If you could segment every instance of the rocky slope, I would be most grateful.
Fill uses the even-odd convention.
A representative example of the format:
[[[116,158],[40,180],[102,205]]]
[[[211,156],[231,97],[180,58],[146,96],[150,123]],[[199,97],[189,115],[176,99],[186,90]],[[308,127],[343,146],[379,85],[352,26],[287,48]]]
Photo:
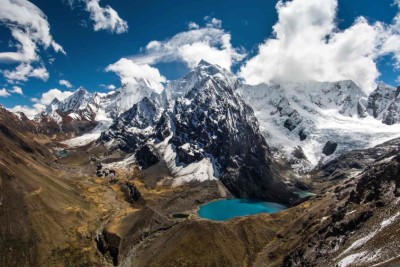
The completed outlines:
[[[339,266],[370,266],[374,264],[386,262],[386,264],[380,264],[376,266],[397,266],[400,262],[398,255],[399,241],[397,237],[399,234],[400,214],[398,209],[400,201],[400,158],[398,147],[400,140],[397,139],[372,149],[354,152],[362,156],[357,159],[364,164],[363,168],[359,165],[352,168],[345,165],[348,163],[346,158],[339,159],[337,166],[342,172],[341,180],[330,194],[333,194],[335,203],[333,210],[327,209],[320,216],[319,220],[309,219],[303,231],[300,246],[295,248],[284,258],[283,266],[316,266],[328,262],[335,263]],[[354,169],[359,171],[354,173]]]
[[[400,108],[399,104],[400,100],[399,95],[399,88],[395,88],[384,84],[380,84],[368,97],[367,110],[369,114],[376,118],[380,120],[384,123],[388,125],[392,125],[400,122],[399,111],[400,113]]]
[[[100,210],[83,197],[84,193],[79,188],[79,170],[73,167],[68,167],[55,163],[56,157],[52,150],[53,144],[50,138],[37,123],[22,116],[18,116],[0,108],[0,251],[0,266],[77,266],[91,261],[95,264],[101,261],[93,258],[97,250],[90,248],[92,242],[89,237],[84,237],[89,231],[93,231],[94,222],[99,220]]]

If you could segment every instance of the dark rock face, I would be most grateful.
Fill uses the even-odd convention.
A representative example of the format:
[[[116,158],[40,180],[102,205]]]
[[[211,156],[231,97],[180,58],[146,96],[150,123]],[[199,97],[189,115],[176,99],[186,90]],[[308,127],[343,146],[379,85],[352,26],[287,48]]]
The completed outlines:
[[[116,171],[112,169],[104,168],[103,169],[103,165],[100,163],[95,167],[97,168],[96,173],[97,177],[107,177],[112,178],[114,179],[116,175]]]
[[[178,160],[187,164],[192,163],[188,159],[195,161],[206,157],[211,158],[222,182],[234,195],[245,198],[267,198],[272,196],[276,199],[278,195],[284,192],[284,187],[272,173],[269,148],[258,129],[258,123],[254,116],[252,109],[248,106],[234,93],[233,88],[223,87],[211,79],[205,81],[192,90],[182,99],[178,99],[175,105],[173,122],[175,126],[175,134],[171,140],[175,147],[180,147],[188,143],[189,149],[178,154]]]
[[[370,113],[376,118],[386,109],[395,98],[396,96],[396,90],[394,90],[390,87],[388,87],[384,85],[379,85],[378,88],[371,93],[368,98],[368,102],[367,107]]]
[[[307,135],[302,129],[299,133],[300,140],[303,141],[307,138]]]
[[[260,133],[258,123],[253,111],[235,92],[237,82],[234,82],[228,72],[217,66],[203,62],[178,84],[192,85],[181,92],[172,91],[169,95],[180,95],[177,99],[167,95],[154,95],[150,98],[145,98],[126,112],[101,136],[100,141],[106,142],[113,140],[115,147],[125,152],[135,153],[136,158],[141,165],[148,167],[157,162],[154,155],[144,146],[149,142],[158,143],[170,137],[169,141],[176,155],[175,163],[183,167],[207,158],[213,165],[214,173],[228,189],[232,193],[237,197],[263,199],[285,203],[291,202],[296,196],[289,192],[279,176],[273,171],[270,150],[264,138]],[[293,110],[291,113],[295,119],[297,113]]]
[[[289,118],[285,120],[284,125],[284,127],[288,129],[289,131],[293,131],[302,121],[302,118],[299,113],[295,110],[294,112],[290,114]]]
[[[398,95],[394,100],[389,106],[383,118],[383,123],[390,125],[400,122],[400,98]]]
[[[202,160],[204,158],[201,152],[200,152],[196,149],[191,148],[193,147],[183,145],[176,148],[177,154],[178,157],[180,162],[186,165]]]
[[[338,144],[336,142],[328,141],[325,145],[323,149],[323,153],[327,156],[332,155],[335,151],[337,147]]]
[[[364,103],[360,100],[357,105],[357,113],[360,118],[364,118],[367,117],[368,113],[367,112],[367,108]]]
[[[115,222],[111,221],[104,229],[101,234],[97,235],[95,241],[100,252],[107,257],[110,257],[115,267],[118,266],[121,259],[123,259],[132,248],[150,235],[158,231],[169,229],[174,223],[169,220],[151,208],[146,206],[145,206],[139,210],[123,218],[121,222]],[[114,223],[120,224],[121,228],[119,232],[115,232],[112,227]]]
[[[127,182],[126,182],[122,185],[121,186],[121,190],[123,191],[128,202],[133,203],[137,201],[141,198],[141,194],[140,192],[133,183]]]
[[[381,84],[369,95],[368,100],[367,111],[374,117],[378,119],[382,120],[383,123],[390,125],[400,122],[400,87],[395,88]]]
[[[294,149],[292,153],[292,157],[294,157],[296,159],[300,159],[300,160],[304,159],[308,159],[307,158],[304,153],[304,152],[301,147],[298,147]]]
[[[397,155],[390,161],[386,163],[380,164],[376,167],[370,166],[365,169],[365,173],[362,177],[357,184],[356,188],[352,191],[348,199],[347,203],[361,204],[365,204],[385,200],[387,195],[394,195],[394,197],[400,197],[400,155]]]
[[[148,145],[144,145],[136,152],[136,156],[137,162],[142,168],[142,169],[146,169],[155,164],[159,162],[159,160],[157,156],[152,152]]]
[[[146,143],[150,138],[157,138],[155,135],[154,129],[159,129],[158,125],[164,121],[162,115],[162,108],[160,102],[160,96],[154,93],[151,98],[145,97],[139,102],[116,119],[112,126],[106,131],[102,133],[99,142],[113,142],[112,150],[118,149],[126,153],[134,153],[137,163],[142,169],[146,169],[160,161],[157,157],[152,150]]]
[[[340,156],[330,161],[323,165],[320,169],[322,173],[321,177],[324,177],[330,179],[341,179],[345,177],[348,171],[357,170],[361,170],[371,164],[384,158],[390,157],[400,153],[400,138],[399,138],[384,143],[373,148],[368,149],[364,150],[355,150]]]
[[[154,127],[159,120],[162,111],[160,108],[159,99],[158,95],[153,95],[152,100],[146,97],[132,107],[120,116],[107,131],[103,132],[99,140],[105,142],[114,141],[113,149],[119,149],[126,153],[132,153],[137,151],[137,149],[144,145],[146,141],[154,135],[153,131],[146,132],[145,129],[149,127]],[[149,157],[152,163],[155,159],[147,153],[144,149],[141,156]],[[148,162],[145,158],[143,162],[143,166],[149,167]],[[131,131],[131,129],[136,129],[136,131]]]
[[[304,239],[285,256],[283,266],[322,266],[327,263],[336,263],[345,257],[358,252],[371,253],[379,248],[380,254],[384,254],[393,249],[393,240],[387,237],[398,232],[398,219],[396,225],[393,215],[398,212],[397,202],[400,195],[399,191],[400,185],[400,154],[387,147],[386,153],[381,153],[379,159],[365,167],[360,175],[352,177],[344,183],[340,183],[334,192],[336,200],[333,210],[326,213],[325,221],[318,219],[314,222],[310,222],[304,235]],[[383,152],[383,146],[364,151],[364,155],[375,156],[378,149]],[[396,140],[383,145],[388,147],[400,141]],[[364,242],[358,242],[358,246],[352,245],[362,238]],[[393,218],[392,223],[387,222],[387,217]],[[346,177],[350,176],[351,171],[348,170]],[[340,161],[346,161],[346,157],[342,157]],[[358,150],[358,154],[363,152]],[[370,233],[374,234],[367,237]]]

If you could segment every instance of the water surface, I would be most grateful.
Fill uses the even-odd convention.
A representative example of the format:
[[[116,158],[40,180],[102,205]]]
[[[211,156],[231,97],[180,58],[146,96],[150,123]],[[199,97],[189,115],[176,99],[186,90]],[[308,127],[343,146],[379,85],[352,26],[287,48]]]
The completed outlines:
[[[287,207],[280,204],[270,202],[266,202],[254,200],[240,199],[224,199],[211,202],[201,206],[197,214],[202,218],[219,221],[224,221],[236,217],[251,215],[262,213],[273,213],[281,211],[286,209]]]

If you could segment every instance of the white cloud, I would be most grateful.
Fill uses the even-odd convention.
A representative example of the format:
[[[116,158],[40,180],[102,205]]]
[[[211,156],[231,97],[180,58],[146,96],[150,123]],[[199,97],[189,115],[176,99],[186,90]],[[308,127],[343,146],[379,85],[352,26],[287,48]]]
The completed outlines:
[[[115,90],[116,88],[116,86],[112,84],[108,85],[104,87],[107,88],[109,90]]]
[[[48,73],[43,71],[43,68],[34,69],[31,65],[32,62],[40,61],[40,57],[38,54],[39,46],[45,49],[52,47],[55,52],[65,53],[61,45],[55,42],[50,33],[50,26],[45,15],[37,6],[26,0],[2,0],[0,12],[0,24],[11,30],[11,35],[16,42],[15,47],[17,51],[0,52],[0,63],[15,62],[22,63],[13,71],[4,71],[3,74],[8,74],[7,79],[12,80],[14,76],[19,80],[27,80],[27,77],[37,77],[45,80]],[[22,67],[20,66],[24,66],[23,72],[19,74],[17,73]],[[32,67],[32,71],[27,71],[28,66]]]
[[[68,88],[72,88],[73,87],[72,85],[68,80],[62,79],[63,80],[59,80],[59,84],[64,86]]]
[[[6,97],[10,96],[10,94],[5,88],[1,88],[3,89],[0,89],[0,97]]]
[[[33,66],[29,63],[21,63],[21,64],[17,66],[14,70],[6,70],[2,71],[3,74],[9,83],[11,83],[14,81],[27,81],[29,77],[32,77],[40,79],[44,81],[47,81],[49,77],[49,74],[46,68],[43,66],[37,68],[31,67]]]
[[[189,22],[188,27],[190,30],[195,29],[199,29],[200,27],[197,23],[193,22]]]
[[[124,33],[128,31],[128,25],[126,21],[121,18],[117,12],[111,6],[107,5],[104,7],[100,6],[100,0],[67,0],[68,3],[72,8],[76,2],[83,2],[85,6],[85,10],[90,13],[90,18],[94,23],[93,27],[95,31],[106,30],[115,33],[119,34]],[[86,22],[84,25],[86,26]]]
[[[43,65],[42,67],[36,68],[33,69],[29,76],[30,77],[34,77],[40,79],[44,81],[47,81],[49,77],[49,74],[47,70]]]
[[[13,86],[11,91],[9,92],[21,95],[23,95],[23,91],[21,87],[17,86]]]
[[[147,64],[136,64],[131,59],[122,58],[114,64],[107,66],[106,71],[109,72],[115,72],[120,78],[122,84],[137,84],[141,82],[145,82],[152,88],[159,92],[162,91],[163,87],[162,83],[166,83],[166,78],[159,73],[158,69],[152,67]]]
[[[207,16],[204,18],[207,22],[206,26],[210,27],[221,28],[222,26],[222,21],[218,19],[214,18],[209,18],[211,17]]]
[[[28,118],[33,119],[35,115],[36,115],[45,109],[45,106],[44,106],[40,104],[35,104],[31,107],[24,105],[17,105],[9,109],[13,112],[23,112]]]
[[[49,104],[56,98],[61,101],[73,94],[73,92],[69,91],[61,91],[56,88],[54,88],[42,94],[40,99],[36,98],[32,98],[31,101],[35,103],[31,106],[23,105],[19,105],[12,107],[14,108],[9,109],[14,112],[23,112],[27,117],[31,119],[36,115],[41,112],[45,110],[47,105]]]
[[[111,84],[107,85],[103,84],[101,84],[98,86],[105,88],[109,90],[115,90],[117,87],[115,85]]]
[[[147,64],[151,65],[161,62],[181,61],[187,64],[191,68],[195,67],[199,62],[202,59],[225,68],[230,69],[233,64],[241,61],[247,55],[240,49],[232,47],[231,42],[231,34],[221,29],[222,22],[218,19],[206,17],[206,26],[201,28],[198,24],[189,23],[189,31],[181,32],[171,38],[164,41],[155,40],[148,43],[144,50],[143,54],[134,56],[130,59],[137,64]]]
[[[108,5],[102,8],[99,4],[100,0],[89,0],[86,4],[86,10],[90,12],[90,17],[94,22],[94,30],[96,31],[103,30],[107,30],[114,33],[120,34],[128,31],[128,26],[127,22],[120,18],[117,12],[112,8]]]
[[[36,99],[34,102],[41,104],[46,105],[50,104],[54,99],[55,98],[56,98],[61,101],[67,98],[73,94],[73,92],[69,91],[60,91],[59,89],[55,88],[54,88],[42,94],[40,99]]]
[[[351,79],[367,92],[371,91],[376,86],[376,81],[380,74],[376,65],[376,60],[384,54],[395,53],[395,59],[400,62],[400,37],[394,35],[393,25],[389,26],[379,22],[370,25],[364,17],[358,17],[352,26],[344,30],[339,30],[336,25],[337,7],[337,0],[302,0],[284,1],[280,0],[277,5],[278,21],[273,27],[274,35],[259,46],[258,54],[247,62],[240,70],[240,75],[250,84],[278,82],[278,83],[295,82],[307,80],[328,81]],[[400,21],[400,17],[396,20]]]

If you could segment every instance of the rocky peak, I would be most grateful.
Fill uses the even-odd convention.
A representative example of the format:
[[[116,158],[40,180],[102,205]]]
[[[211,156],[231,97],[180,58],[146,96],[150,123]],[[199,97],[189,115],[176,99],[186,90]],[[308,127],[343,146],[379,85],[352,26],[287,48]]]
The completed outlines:
[[[48,113],[48,114],[53,112],[58,109],[59,106],[61,102],[56,98],[54,98],[51,103],[47,106],[45,112]]]
[[[218,179],[235,195],[239,197],[263,199],[289,203],[297,197],[291,194],[280,178],[273,170],[269,147],[260,132],[258,123],[253,111],[241,98],[235,91],[237,84],[237,79],[226,70],[215,65],[202,61],[196,68],[183,78],[169,84],[162,96],[145,97],[126,112],[102,135],[99,141],[107,143],[110,147],[134,154],[139,165],[146,168],[157,162],[154,158],[165,162],[176,181],[187,181],[211,179]],[[162,101],[167,101],[167,108],[163,108]],[[153,159],[150,161],[142,162],[144,158]]]
[[[70,96],[66,99],[59,105],[58,110],[62,112],[73,111],[71,110],[77,111],[75,110],[85,109],[87,105],[90,101],[92,97],[85,88],[81,87],[80,87]]]
[[[217,65],[210,64],[202,59],[199,64],[185,76],[180,79],[175,81],[171,81],[167,86],[163,93],[167,99],[175,99],[179,97],[183,97],[188,91],[194,88],[198,88],[200,84],[204,84],[206,81],[211,79],[223,87],[236,89],[239,83],[237,78],[229,71]]]
[[[396,97],[397,95],[397,89],[391,86],[389,86],[383,83],[380,83],[376,89],[369,95],[368,100],[367,109],[369,114],[373,116],[375,118],[382,119],[384,113]]]
[[[369,95],[368,100],[367,107],[367,111],[370,115],[388,125],[392,125],[400,122],[400,87],[394,88],[396,87],[389,86],[383,83],[380,83],[377,88]]]

